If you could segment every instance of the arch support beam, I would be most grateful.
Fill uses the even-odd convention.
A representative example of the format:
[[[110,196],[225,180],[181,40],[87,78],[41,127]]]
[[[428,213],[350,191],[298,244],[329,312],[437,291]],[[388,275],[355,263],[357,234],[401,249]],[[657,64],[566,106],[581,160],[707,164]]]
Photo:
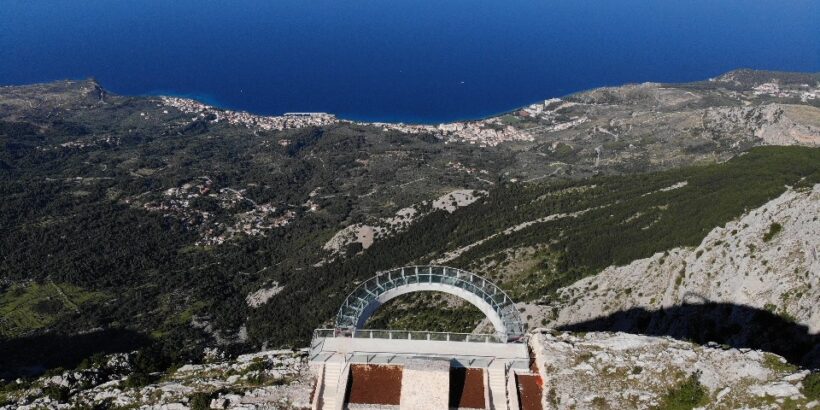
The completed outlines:
[[[460,269],[440,266],[412,266],[383,272],[360,284],[347,298],[337,314],[336,328],[361,329],[376,310],[390,300],[402,295],[416,292],[435,291],[447,293],[458,297],[477,307],[490,320],[499,336],[509,341],[521,339],[524,334],[524,328],[513,302],[499,287],[482,277]]]

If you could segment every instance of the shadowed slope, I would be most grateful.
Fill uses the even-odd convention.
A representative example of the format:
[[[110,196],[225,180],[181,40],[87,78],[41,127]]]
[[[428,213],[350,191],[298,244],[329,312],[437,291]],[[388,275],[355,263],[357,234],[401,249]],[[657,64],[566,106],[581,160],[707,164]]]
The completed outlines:
[[[708,302],[701,304],[685,304],[654,311],[638,308],[617,312],[611,315],[583,322],[562,326],[560,330],[579,331],[617,331],[658,336],[668,336],[678,339],[701,343],[713,342],[737,348],[747,348],[763,350],[778,354],[794,364],[813,369],[820,368],[820,336],[809,333],[808,327],[794,322],[768,311],[741,305]]]

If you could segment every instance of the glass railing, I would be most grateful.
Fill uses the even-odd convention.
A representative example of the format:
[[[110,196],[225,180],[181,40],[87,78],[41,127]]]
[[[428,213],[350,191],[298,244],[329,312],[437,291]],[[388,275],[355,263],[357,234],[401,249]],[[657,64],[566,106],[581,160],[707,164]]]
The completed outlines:
[[[485,343],[505,343],[506,339],[496,334],[476,334],[441,332],[369,329],[360,329],[349,331],[341,331],[334,329],[318,329],[314,331],[314,336],[311,345],[312,347],[320,345],[320,339],[336,337],[346,337],[370,339],[415,340],[428,341],[478,342]]]
[[[314,339],[317,338],[321,338],[334,337],[337,330],[333,329],[317,329],[315,330],[314,331]]]
[[[475,274],[457,269],[437,266],[414,266],[383,272],[361,284],[347,299],[337,315],[337,323],[339,327],[355,326],[357,319],[368,305],[382,293],[409,284],[425,283],[444,284],[454,286],[467,291],[477,296],[491,307],[505,322],[508,331],[519,333],[523,326],[514,307],[512,300],[500,289],[493,283]]]

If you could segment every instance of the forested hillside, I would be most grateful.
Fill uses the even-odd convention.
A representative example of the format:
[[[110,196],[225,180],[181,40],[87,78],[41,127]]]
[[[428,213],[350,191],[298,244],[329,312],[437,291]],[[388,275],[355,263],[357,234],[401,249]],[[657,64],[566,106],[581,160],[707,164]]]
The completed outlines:
[[[160,367],[212,345],[239,350],[278,346],[304,346],[315,327],[328,323],[344,296],[358,283],[378,270],[415,263],[439,263],[470,269],[495,279],[519,301],[548,300],[555,290],[613,264],[624,264],[672,247],[697,245],[710,230],[779,195],[789,186],[808,186],[820,181],[820,147],[753,147],[775,143],[768,133],[783,129],[791,133],[789,144],[815,145],[816,101],[801,101],[805,83],[815,75],[742,74],[717,81],[675,86],[644,85],[580,93],[535,114],[511,113],[482,124],[499,121],[528,136],[490,146],[470,142],[464,135],[335,120],[331,124],[267,128],[258,126],[272,119],[202,107],[191,113],[160,98],[112,96],[91,80],[0,89],[0,369],[37,371],[56,366],[74,366],[91,353],[153,346]],[[401,209],[413,209],[401,224],[387,224],[365,246],[354,241],[333,252],[325,246],[341,229],[390,219]],[[430,308],[431,300],[415,322],[400,314],[409,306],[398,302],[394,316],[377,319],[387,326],[428,327],[449,313]],[[454,189],[475,192],[477,200],[468,205],[431,202]],[[461,318],[440,330],[467,329],[481,318],[458,306],[449,314]],[[777,80],[783,95],[755,94],[754,87]],[[726,115],[732,127],[715,127],[715,115]],[[760,110],[744,114],[733,111],[746,105]]]

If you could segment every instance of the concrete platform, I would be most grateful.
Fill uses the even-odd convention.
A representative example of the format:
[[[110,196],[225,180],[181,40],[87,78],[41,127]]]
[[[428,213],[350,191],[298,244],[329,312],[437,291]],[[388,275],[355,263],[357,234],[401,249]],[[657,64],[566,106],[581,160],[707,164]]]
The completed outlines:
[[[344,409],[349,369],[352,364],[393,365],[403,366],[401,408],[447,408],[449,393],[449,367],[479,368],[485,370],[484,390],[487,394],[486,408],[498,410],[518,409],[517,405],[510,407],[509,394],[517,395],[517,391],[508,392],[511,378],[515,387],[515,374],[519,372],[529,372],[529,356],[526,343],[485,343],[433,340],[415,340],[339,337],[327,337],[312,341],[310,363],[317,373],[326,377],[320,377],[313,409]]]
[[[411,340],[350,338],[346,337],[330,337],[313,343],[318,347],[312,350],[311,361],[316,362],[324,361],[336,354],[345,356],[347,361],[358,363],[402,364],[407,358],[416,356],[437,357],[444,357],[454,361],[453,365],[460,367],[488,367],[492,363],[498,361],[505,362],[512,368],[527,369],[530,357],[525,343],[484,343]]]

